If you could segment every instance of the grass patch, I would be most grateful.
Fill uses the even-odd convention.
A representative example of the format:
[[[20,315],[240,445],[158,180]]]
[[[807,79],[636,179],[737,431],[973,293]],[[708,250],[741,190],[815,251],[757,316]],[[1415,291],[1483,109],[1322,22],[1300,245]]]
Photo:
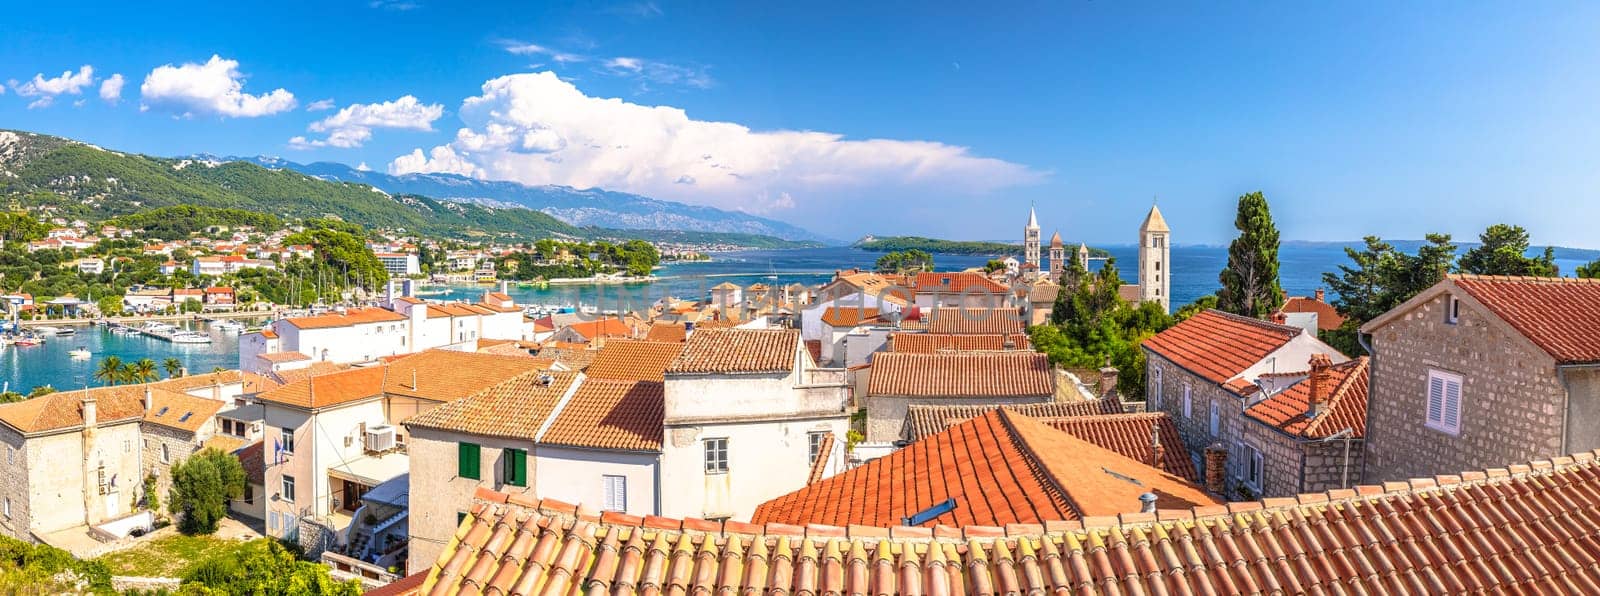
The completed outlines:
[[[97,558],[108,567],[113,575],[151,577],[182,577],[195,565],[208,558],[231,554],[246,547],[250,542],[225,539],[204,535],[189,536],[181,534],[175,534],[149,541],[136,547]]]

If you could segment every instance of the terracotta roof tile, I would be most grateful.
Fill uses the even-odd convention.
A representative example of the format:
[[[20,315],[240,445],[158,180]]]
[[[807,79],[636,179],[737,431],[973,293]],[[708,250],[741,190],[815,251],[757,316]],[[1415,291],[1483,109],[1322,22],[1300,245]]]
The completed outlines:
[[[1307,417],[1310,401],[1310,379],[1302,380],[1247,408],[1245,415],[1289,434],[1307,438],[1323,438],[1351,428],[1354,438],[1364,437],[1368,393],[1369,361],[1365,356],[1330,367],[1332,388],[1324,413],[1313,419]]]
[[[568,372],[530,371],[489,387],[475,394],[452,401],[412,417],[403,423],[409,428],[427,428],[498,437],[534,439],[562,397],[567,394],[579,373]]]
[[[381,308],[371,307],[351,309],[342,314],[334,313],[303,317],[295,317],[283,319],[283,321],[300,329],[316,329],[342,327],[360,324],[406,321],[406,317],[393,311]]]
[[[934,334],[955,334],[1012,335],[1025,333],[1023,318],[1013,309],[941,308],[932,310],[928,332]]]
[[[951,426],[982,415],[1001,406],[994,404],[970,404],[932,405],[910,404],[908,408],[904,437],[909,441],[917,441],[946,430]],[[1006,405],[1008,409],[1026,416],[1038,418],[1058,418],[1078,416],[1112,415],[1125,413],[1121,400],[1111,398],[1077,402],[1054,402],[1030,404]]]
[[[566,326],[589,342],[600,337],[633,337],[632,330],[619,318],[605,318],[593,320],[576,322]]]
[[[1216,501],[1185,480],[1001,408],[989,412],[892,453],[758,506],[752,519],[753,523],[819,523],[840,526],[854,524],[888,527],[949,498],[958,501],[955,510],[930,522],[966,526],[998,526],[1133,512],[1140,510],[1139,494],[1155,491],[1168,508],[1212,504]]]
[[[1134,460],[1150,464],[1153,454],[1152,431],[1158,433],[1163,452],[1158,467],[1168,473],[1193,483],[1200,481],[1176,426],[1166,412],[1157,412],[1045,418],[1036,418],[1051,427],[1066,432],[1086,441]]]
[[[983,293],[1004,294],[1009,291],[1006,286],[982,274],[973,272],[924,272],[916,274],[913,283],[918,293],[932,292],[945,293],[970,293],[978,296]]]
[[[917,353],[933,353],[941,351],[980,351],[1025,350],[1029,349],[1029,338],[1024,334],[945,334],[900,332],[892,334],[890,347],[892,352]]]
[[[820,318],[822,323],[834,327],[854,327],[865,323],[878,322],[879,309],[874,307],[870,308],[854,307],[828,307]]]
[[[1567,278],[1516,278],[1512,277],[1456,275],[1450,278],[1455,284],[1562,364],[1600,362],[1600,280]]]
[[[798,330],[773,329],[697,329],[689,338],[682,353],[666,371],[670,373],[745,373],[786,372],[792,370],[797,363],[800,335]]]
[[[1592,512],[1600,492],[1600,466],[1591,452],[1509,474],[1464,473],[1456,484],[1399,483],[1393,491],[1345,490],[1261,502],[1096,517],[1083,521],[984,527],[887,528],[883,527],[724,523],[611,515],[579,517],[572,506],[550,501],[507,502],[503,494],[474,505],[421,584],[422,594],[633,593],[820,593],[828,591],[903,595],[985,593],[1163,594],[1310,593],[1600,593],[1592,536],[1600,533],[1600,520]]]
[[[304,408],[324,408],[382,395],[414,397],[439,402],[451,401],[480,391],[496,384],[531,371],[548,370],[555,362],[549,359],[444,350],[429,350],[392,359],[381,365],[357,368],[308,377],[259,394],[260,401]]]
[[[674,342],[636,341],[628,340],[611,340],[598,350],[585,372],[591,378],[619,380],[639,380],[664,381],[664,371],[684,350],[686,344]]]
[[[290,351],[286,352],[279,352],[258,354],[257,357],[262,360],[271,363],[281,363],[311,360],[310,356],[297,351]]]
[[[687,335],[687,330],[686,326],[680,323],[666,323],[658,322],[651,325],[645,339],[649,341],[662,342],[685,342]]]
[[[0,406],[0,421],[24,434],[79,428],[83,426],[82,400],[87,396],[96,400],[96,418],[99,425],[142,418],[144,387],[137,384],[83,390],[63,391]]]
[[[563,445],[592,448],[640,451],[659,451],[661,447],[664,404],[663,384],[659,381],[641,380],[611,380],[590,378],[584,380],[541,440],[540,444]]]
[[[183,393],[161,389],[151,389],[150,394],[152,407],[144,412],[143,421],[191,433],[195,433],[203,427],[211,423],[216,413],[230,404],[221,401],[197,397]]]
[[[1055,375],[1046,355],[1033,352],[970,352],[927,354],[884,352],[874,355],[867,390],[867,396],[956,397],[1054,396]]]
[[[1206,310],[1144,341],[1143,346],[1179,366],[1217,384],[1222,385],[1285,345],[1303,331],[1299,329],[1235,315],[1216,310]]]
[[[1337,330],[1343,325],[1346,319],[1331,305],[1314,297],[1296,296],[1288,298],[1278,312],[1283,313],[1315,313],[1317,317],[1318,329],[1322,331]]]
[[[265,403],[272,403],[310,409],[329,407],[382,395],[386,367],[377,366],[352,369],[310,377],[259,394],[258,399]]]

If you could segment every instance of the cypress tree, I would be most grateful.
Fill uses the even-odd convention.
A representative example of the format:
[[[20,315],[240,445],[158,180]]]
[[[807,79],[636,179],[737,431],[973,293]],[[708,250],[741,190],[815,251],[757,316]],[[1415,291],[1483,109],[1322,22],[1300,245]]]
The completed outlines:
[[[1273,222],[1265,196],[1260,191],[1243,195],[1239,199],[1235,225],[1241,234],[1230,244],[1228,265],[1219,275],[1221,289],[1217,294],[1219,310],[1256,318],[1264,318],[1281,306],[1284,299],[1279,280],[1279,234]]]

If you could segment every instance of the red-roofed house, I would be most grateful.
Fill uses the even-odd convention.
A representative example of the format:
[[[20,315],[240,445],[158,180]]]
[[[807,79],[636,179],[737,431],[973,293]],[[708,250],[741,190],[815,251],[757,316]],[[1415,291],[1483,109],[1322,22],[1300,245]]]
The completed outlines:
[[[1427,475],[1472,467],[1600,447],[1600,281],[1565,278],[1524,278],[1453,275],[1360,328],[1369,337],[1373,356],[1366,467],[1362,477],[1368,481]]]
[[[1208,309],[1146,340],[1142,345],[1146,355],[1146,411],[1165,411],[1172,417],[1197,468],[1206,474],[1202,453],[1215,444],[1226,448],[1227,494],[1260,494],[1264,486],[1280,486],[1262,478],[1262,445],[1246,439],[1245,428],[1249,420],[1244,409],[1304,378],[1312,355],[1326,355],[1333,364],[1350,360],[1303,329]]]
[[[1055,400],[1056,376],[1045,354],[1027,351],[1007,352],[908,353],[888,352],[876,354],[871,367],[864,402],[866,409],[866,441],[870,443],[887,443],[899,440],[910,405],[994,405],[1043,403]]]
[[[916,275],[913,282],[916,294],[915,303],[920,309],[954,308],[959,307],[984,309],[1009,307],[1013,305],[1011,289],[979,272],[923,272]]]

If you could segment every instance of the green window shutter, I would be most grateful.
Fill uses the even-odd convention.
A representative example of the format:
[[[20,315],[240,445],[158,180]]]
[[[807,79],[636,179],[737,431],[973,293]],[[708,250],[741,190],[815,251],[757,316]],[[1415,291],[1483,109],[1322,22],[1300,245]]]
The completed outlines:
[[[469,443],[458,443],[458,475],[465,478],[480,479],[480,445]]]
[[[508,449],[504,459],[506,468],[504,476],[507,484],[522,487],[527,486],[527,467],[526,463],[527,451],[518,449]]]

